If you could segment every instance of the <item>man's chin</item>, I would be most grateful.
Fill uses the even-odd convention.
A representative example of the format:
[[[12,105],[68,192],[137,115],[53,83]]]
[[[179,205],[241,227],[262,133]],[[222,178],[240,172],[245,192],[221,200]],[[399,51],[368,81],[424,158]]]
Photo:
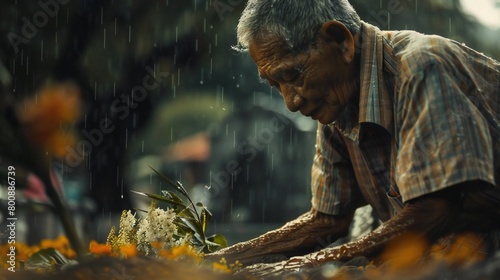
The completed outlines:
[[[335,121],[323,121],[320,119],[317,120],[317,121],[322,124],[325,125],[327,125],[332,123]]]
[[[326,125],[333,123],[337,118],[337,116],[334,116],[331,114],[326,113],[328,114],[322,114],[318,116],[315,117],[317,118],[311,118],[315,120],[316,120],[321,123],[321,124]]]

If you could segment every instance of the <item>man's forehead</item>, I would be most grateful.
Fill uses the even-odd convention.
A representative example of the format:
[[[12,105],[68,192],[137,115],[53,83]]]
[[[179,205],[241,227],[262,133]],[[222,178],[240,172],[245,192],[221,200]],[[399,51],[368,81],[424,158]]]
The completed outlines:
[[[254,54],[267,56],[274,55],[285,55],[290,53],[290,49],[284,40],[276,36],[266,35],[268,36],[261,36],[251,41],[249,45],[249,51]]]

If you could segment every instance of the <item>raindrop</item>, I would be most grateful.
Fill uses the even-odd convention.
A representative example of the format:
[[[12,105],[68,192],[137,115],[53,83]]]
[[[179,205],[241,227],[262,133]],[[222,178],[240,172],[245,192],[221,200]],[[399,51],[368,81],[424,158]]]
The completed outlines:
[[[237,131],[233,130],[233,148],[237,147],[236,146],[236,132]]]
[[[128,41],[130,44],[131,40],[131,25],[129,25],[129,32]]]

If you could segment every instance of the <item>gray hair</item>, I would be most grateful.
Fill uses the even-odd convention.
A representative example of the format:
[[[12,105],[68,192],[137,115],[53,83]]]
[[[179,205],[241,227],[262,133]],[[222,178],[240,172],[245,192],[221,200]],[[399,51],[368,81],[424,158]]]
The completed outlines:
[[[360,18],[348,0],[249,0],[239,20],[237,31],[238,45],[235,49],[241,51],[248,51],[248,46],[251,41],[266,33],[274,34],[283,40],[291,50],[303,50],[313,44],[320,28],[324,22],[331,20],[336,20],[343,23],[353,34],[357,34],[361,27],[361,22]]]

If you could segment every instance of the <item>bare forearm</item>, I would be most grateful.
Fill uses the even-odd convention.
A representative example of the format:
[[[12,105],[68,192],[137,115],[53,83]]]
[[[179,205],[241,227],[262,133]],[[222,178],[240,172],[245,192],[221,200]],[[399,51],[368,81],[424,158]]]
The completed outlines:
[[[407,204],[396,216],[385,222],[377,229],[360,239],[337,247],[324,249],[306,256],[307,260],[312,263],[333,260],[345,261],[357,256],[375,256],[383,250],[387,243],[401,235],[411,232],[420,234],[429,240],[432,241],[452,231],[456,221],[460,203],[459,193],[447,190],[418,199]]]
[[[340,216],[331,216],[311,211],[286,224],[280,228],[266,233],[254,239],[236,244],[232,246],[220,250],[207,256],[209,258],[219,258],[223,257],[229,260],[238,260],[244,264],[252,263],[263,256],[277,254],[288,256],[309,253],[326,240],[334,240],[346,235],[353,215],[352,213]]]

